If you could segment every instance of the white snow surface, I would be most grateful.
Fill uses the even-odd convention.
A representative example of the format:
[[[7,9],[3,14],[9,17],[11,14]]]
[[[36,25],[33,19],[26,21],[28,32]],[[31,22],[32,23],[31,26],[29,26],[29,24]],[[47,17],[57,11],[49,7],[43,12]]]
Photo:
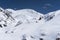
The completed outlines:
[[[56,38],[60,38],[60,10],[55,11],[47,13],[48,14],[44,14],[34,11],[36,10],[28,9],[15,10],[11,9],[2,9],[4,10],[0,9],[0,40],[41,40],[41,38],[44,40],[56,40]],[[6,15],[7,12],[8,15]],[[1,12],[1,10],[2,10],[2,11]]]

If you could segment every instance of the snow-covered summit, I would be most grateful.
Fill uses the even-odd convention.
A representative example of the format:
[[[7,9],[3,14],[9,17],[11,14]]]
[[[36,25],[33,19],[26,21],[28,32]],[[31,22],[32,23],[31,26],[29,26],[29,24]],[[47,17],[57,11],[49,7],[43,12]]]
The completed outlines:
[[[19,10],[7,9],[0,8],[0,40],[56,40],[56,38],[60,38],[60,10],[55,11],[47,13],[48,14],[43,14],[36,11],[32,9],[23,9]]]
[[[42,13],[36,12],[36,11],[31,9],[27,9],[15,10],[8,9],[8,11],[10,11],[13,13],[12,16],[19,21],[24,22],[35,22],[41,19],[41,17],[42,19],[44,15]],[[13,11],[14,12],[12,12],[12,11]]]

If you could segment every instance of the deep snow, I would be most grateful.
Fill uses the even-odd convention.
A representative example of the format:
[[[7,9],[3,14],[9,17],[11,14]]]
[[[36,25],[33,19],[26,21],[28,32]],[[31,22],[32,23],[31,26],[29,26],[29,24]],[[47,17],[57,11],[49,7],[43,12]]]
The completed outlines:
[[[60,10],[55,11],[47,13],[48,14],[43,14],[35,11],[31,9],[24,9],[20,10],[6,9],[0,8],[0,40],[41,40],[41,38],[44,40],[56,40],[56,38],[60,38]]]

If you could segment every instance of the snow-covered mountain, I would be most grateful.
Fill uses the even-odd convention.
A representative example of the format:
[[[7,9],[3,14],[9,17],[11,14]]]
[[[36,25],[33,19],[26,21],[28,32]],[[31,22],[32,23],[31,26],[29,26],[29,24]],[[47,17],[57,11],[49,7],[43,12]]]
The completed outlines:
[[[36,10],[28,9],[23,9],[19,10],[7,9],[0,8],[0,40],[55,40],[57,39],[55,38],[60,38],[60,10],[55,11],[47,13],[48,14],[44,14],[34,11]],[[60,40],[60,39],[59,39],[59,40]]]

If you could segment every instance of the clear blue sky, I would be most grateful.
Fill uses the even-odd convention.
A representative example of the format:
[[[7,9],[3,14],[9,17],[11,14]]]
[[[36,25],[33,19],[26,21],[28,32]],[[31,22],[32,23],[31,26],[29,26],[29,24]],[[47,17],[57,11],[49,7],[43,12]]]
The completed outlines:
[[[4,8],[8,8],[17,9],[25,9],[26,8],[33,9],[39,12],[44,13],[48,13],[48,12],[60,9],[60,0],[0,0],[0,6]]]

